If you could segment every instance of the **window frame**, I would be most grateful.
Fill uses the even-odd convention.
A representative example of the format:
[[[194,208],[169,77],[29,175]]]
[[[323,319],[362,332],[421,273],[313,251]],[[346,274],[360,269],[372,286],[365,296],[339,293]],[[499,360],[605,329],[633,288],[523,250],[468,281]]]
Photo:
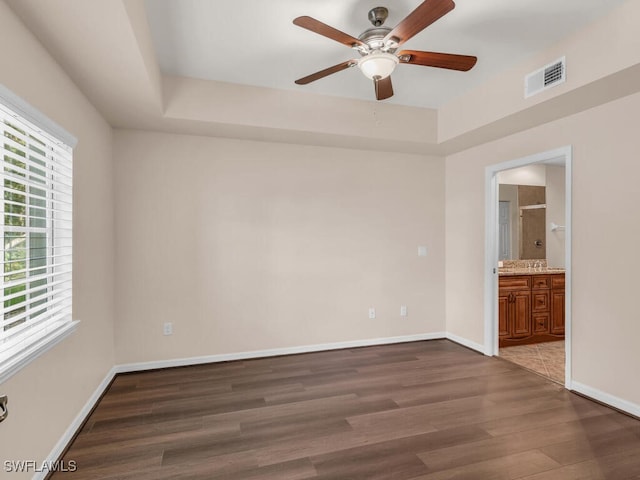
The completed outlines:
[[[26,335],[27,327],[23,336],[18,334],[0,354],[0,385],[38,357],[62,341],[76,330],[80,322],[72,318],[73,307],[69,307],[71,315],[61,323],[50,318],[41,323],[34,334]],[[0,107],[18,122],[20,127],[28,126],[27,137],[45,137],[48,143],[53,144],[68,151],[71,158],[77,141],[72,135],[5,87],[0,84]],[[45,297],[53,297],[49,281],[56,266],[50,262],[56,240],[55,235],[56,229],[51,217],[58,201],[58,191],[45,183],[45,191],[51,189],[43,197],[46,203],[44,215],[49,219],[43,229],[46,233],[45,249],[46,253],[46,263],[43,267],[47,272],[47,284]],[[25,211],[26,218],[25,227],[25,248],[30,249],[30,240],[33,227],[29,219],[38,217],[31,214],[31,208],[41,208],[30,203],[36,196],[30,190],[27,178],[25,186],[26,190]],[[5,247],[4,241],[6,228],[5,189],[4,179],[0,184],[0,205],[3,217],[0,225],[3,241],[3,252]],[[26,254],[25,289],[27,293],[25,313],[31,306],[30,297],[29,274],[30,274],[29,255]],[[4,271],[0,287],[0,297],[4,312],[5,292]],[[73,276],[73,252],[71,239],[69,269],[70,276]],[[72,296],[73,284],[72,280],[67,280],[70,284],[69,295],[73,304]],[[72,197],[69,203],[73,204],[73,188],[71,184],[69,193],[63,193]],[[73,236],[72,219],[64,220],[70,223],[69,232]],[[3,156],[2,161],[3,180],[5,169],[6,161]],[[50,182],[59,182],[52,172]],[[72,161],[69,167],[73,178],[73,166]],[[68,212],[68,217],[72,217],[72,213]],[[27,172],[31,165],[27,164]],[[49,181],[48,173],[45,178]]]

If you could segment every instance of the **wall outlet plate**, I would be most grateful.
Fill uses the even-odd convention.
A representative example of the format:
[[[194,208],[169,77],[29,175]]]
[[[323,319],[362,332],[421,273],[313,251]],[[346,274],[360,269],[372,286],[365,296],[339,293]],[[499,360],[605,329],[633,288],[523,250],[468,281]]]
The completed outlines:
[[[407,311],[407,307],[406,305],[402,305],[400,308],[400,315],[403,317],[407,317],[408,313]]]
[[[376,317],[376,315],[375,308],[371,307],[369,309],[369,319],[375,319]]]
[[[163,333],[165,336],[168,335],[172,335],[173,333],[173,326],[171,322],[165,322],[163,326]]]

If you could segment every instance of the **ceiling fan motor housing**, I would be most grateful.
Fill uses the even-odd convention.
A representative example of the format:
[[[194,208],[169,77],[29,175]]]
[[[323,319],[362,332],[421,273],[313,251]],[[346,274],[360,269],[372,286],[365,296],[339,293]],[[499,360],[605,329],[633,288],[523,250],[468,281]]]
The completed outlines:
[[[359,51],[363,56],[372,51],[379,50],[392,53],[396,50],[397,46],[384,42],[384,39],[391,30],[389,27],[373,27],[364,31],[358,38],[369,47],[369,52]]]
[[[370,22],[376,27],[383,25],[386,20],[388,16],[388,9],[384,7],[375,7],[368,12],[368,17]]]

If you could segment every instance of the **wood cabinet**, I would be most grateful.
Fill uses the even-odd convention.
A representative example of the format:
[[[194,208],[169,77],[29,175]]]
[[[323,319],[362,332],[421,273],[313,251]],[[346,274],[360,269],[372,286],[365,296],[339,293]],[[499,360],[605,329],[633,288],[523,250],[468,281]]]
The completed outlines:
[[[564,336],[565,330],[565,280],[564,275],[554,275],[552,278],[551,303],[551,312],[550,333]]]
[[[542,342],[564,339],[564,274],[537,274],[529,275],[499,276],[499,296],[498,300],[499,328],[499,347]]]

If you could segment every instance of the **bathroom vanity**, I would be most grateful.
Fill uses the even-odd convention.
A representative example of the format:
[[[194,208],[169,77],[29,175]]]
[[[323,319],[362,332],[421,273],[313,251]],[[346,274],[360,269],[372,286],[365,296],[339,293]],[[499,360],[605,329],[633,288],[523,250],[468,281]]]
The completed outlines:
[[[499,269],[499,296],[498,300],[499,320],[499,346],[503,347],[559,340],[563,340],[565,331],[565,275],[563,269],[555,268],[549,268],[545,266],[538,268],[517,268]]]

